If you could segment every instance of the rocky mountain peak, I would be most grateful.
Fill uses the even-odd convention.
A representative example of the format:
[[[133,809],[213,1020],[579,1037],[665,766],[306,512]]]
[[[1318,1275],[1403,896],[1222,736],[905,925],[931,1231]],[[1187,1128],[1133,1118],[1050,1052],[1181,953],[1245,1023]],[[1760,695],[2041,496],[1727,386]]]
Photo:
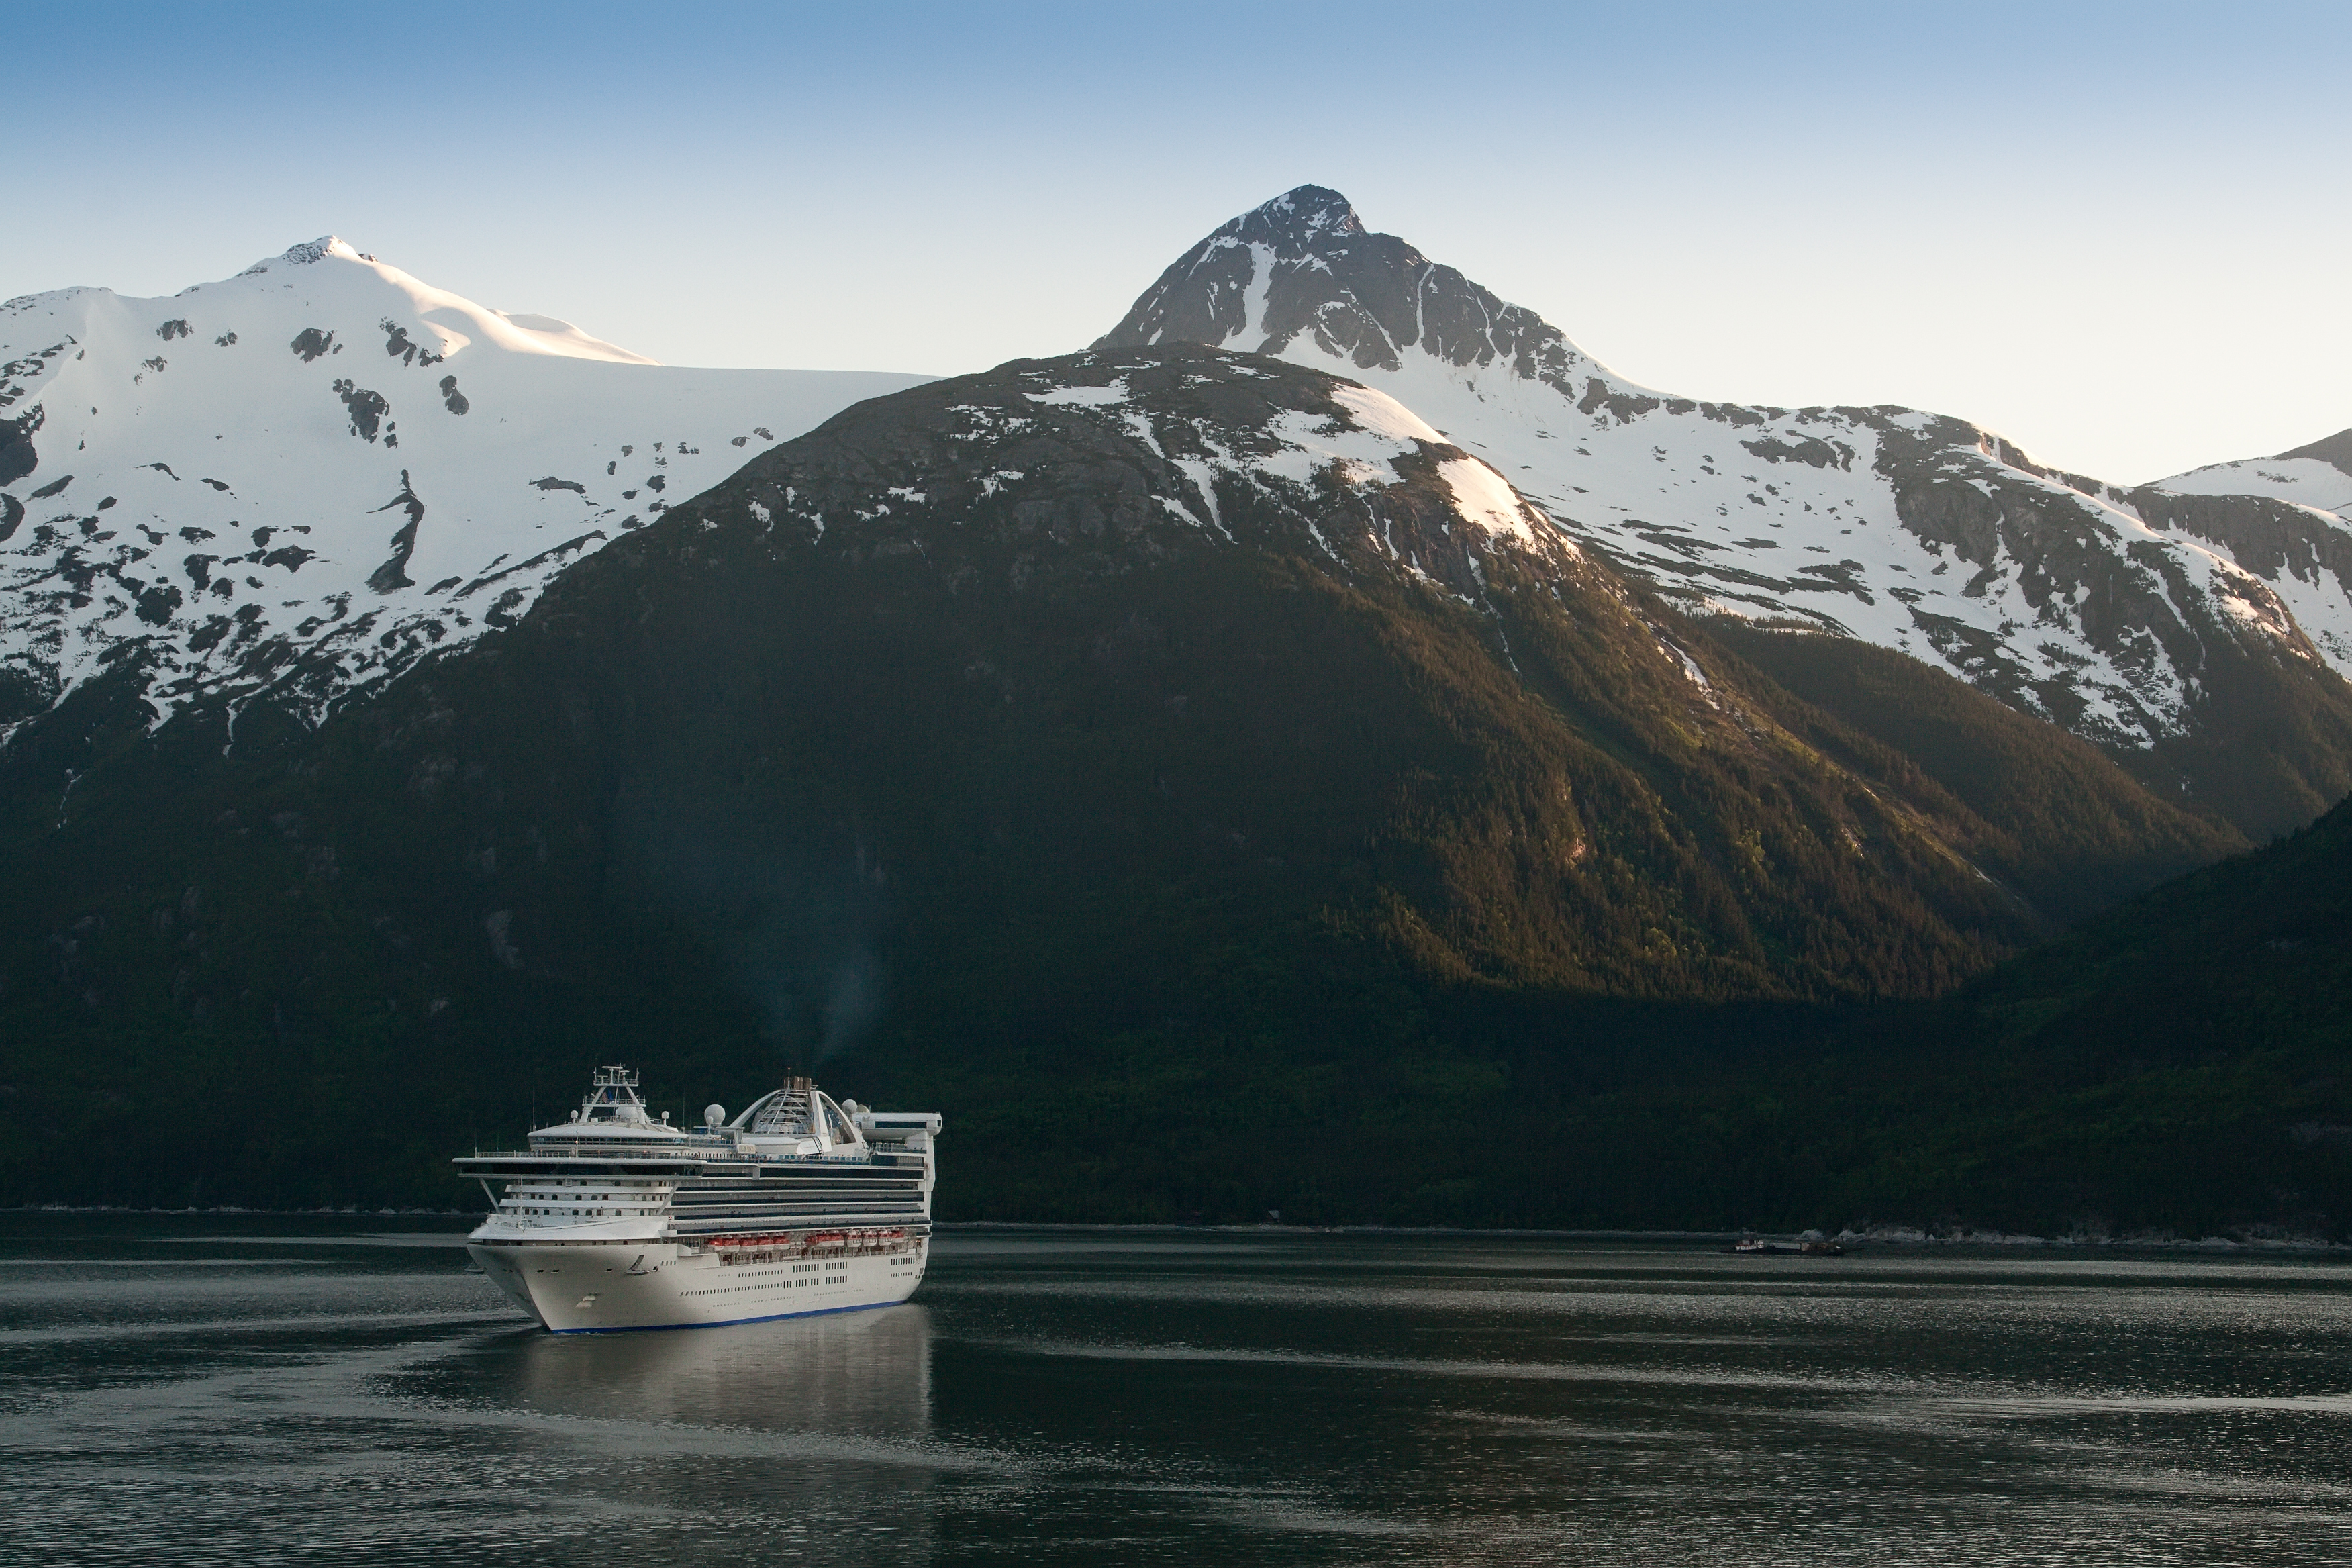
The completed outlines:
[[[1301,184],[1224,225],[1218,232],[1230,235],[1244,243],[1268,243],[1279,256],[1293,257],[1313,254],[1318,246],[1367,232],[1351,204],[1342,193],[1315,184]]]
[[[331,234],[291,246],[281,255],[258,261],[240,273],[241,277],[263,275],[281,268],[313,265],[331,256],[352,261],[373,262],[374,258],[364,256],[337,236]]]
[[[1496,369],[1574,395],[1577,380],[1601,368],[1540,317],[1503,300],[1452,268],[1437,265],[1398,236],[1368,231],[1345,196],[1326,188],[1303,184],[1230,221],[1188,250],[1138,300],[1123,321],[1094,346],[1099,350],[1190,341],[1231,350],[1332,361],[1358,371],[1398,371],[1415,359],[1454,369]]]

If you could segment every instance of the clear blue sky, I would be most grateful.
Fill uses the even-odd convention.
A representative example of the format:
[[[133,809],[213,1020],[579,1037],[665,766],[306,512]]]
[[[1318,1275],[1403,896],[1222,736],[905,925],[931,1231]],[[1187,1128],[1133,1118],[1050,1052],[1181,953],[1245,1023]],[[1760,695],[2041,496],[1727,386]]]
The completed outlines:
[[[165,294],[326,231],[486,305],[551,314],[667,363],[958,371],[1083,346],[1185,247],[1228,216],[1303,181],[1343,189],[1364,216],[1547,317],[1633,379],[1692,395],[1777,403],[1904,402],[1978,418],[2052,461],[2122,480],[2278,449],[2352,426],[2345,174],[2352,161],[2352,6],[2229,5],[1067,5],[120,6],[16,2],[5,6],[10,130],[0,192],[0,297],[79,283]]]

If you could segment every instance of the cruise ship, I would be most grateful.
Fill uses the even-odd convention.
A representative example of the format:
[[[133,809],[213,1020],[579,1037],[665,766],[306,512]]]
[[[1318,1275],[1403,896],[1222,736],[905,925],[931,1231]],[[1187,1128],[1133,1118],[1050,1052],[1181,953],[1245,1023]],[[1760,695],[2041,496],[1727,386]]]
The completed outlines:
[[[809,1078],[793,1076],[730,1121],[715,1103],[698,1128],[677,1127],[644,1106],[635,1072],[611,1065],[598,1068],[583,1101],[564,1121],[529,1132],[527,1150],[476,1152],[455,1161],[459,1174],[478,1179],[493,1207],[468,1239],[468,1252],[488,1277],[548,1331],[568,1333],[710,1326],[885,1306],[905,1300],[919,1284],[928,1258],[940,1114],[881,1112],[823,1094]]]

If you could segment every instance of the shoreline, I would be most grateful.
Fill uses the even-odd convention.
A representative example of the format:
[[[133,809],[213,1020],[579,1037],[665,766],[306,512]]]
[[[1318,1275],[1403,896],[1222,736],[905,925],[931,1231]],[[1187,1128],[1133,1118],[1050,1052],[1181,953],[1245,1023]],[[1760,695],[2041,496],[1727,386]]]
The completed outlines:
[[[1213,1224],[967,1220],[933,1222],[938,1234],[1029,1231],[1145,1235],[1234,1235],[1494,1238],[1728,1244],[1748,1237],[1788,1245],[1821,1239],[1852,1247],[1935,1248],[1966,1247],[2036,1251],[2137,1250],[2205,1253],[2319,1254],[2352,1252],[2352,1244],[2307,1236],[2193,1237],[2159,1234],[2052,1237],[1971,1229],[1937,1233],[1913,1227],[1887,1226],[1825,1232],[1773,1233],[1749,1229],[1696,1230],[1286,1225],[1275,1222]],[[32,1215],[343,1219],[479,1220],[479,1210],[345,1207],[275,1209],[234,1205],[176,1208],[30,1204],[0,1207],[0,1216]]]

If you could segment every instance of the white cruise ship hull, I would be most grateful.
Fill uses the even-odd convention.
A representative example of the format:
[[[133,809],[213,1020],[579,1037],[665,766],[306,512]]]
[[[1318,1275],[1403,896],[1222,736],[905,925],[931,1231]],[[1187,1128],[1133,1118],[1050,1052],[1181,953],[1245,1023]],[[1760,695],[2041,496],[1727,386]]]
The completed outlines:
[[[469,1255],[504,1292],[552,1332],[599,1332],[715,1326],[889,1306],[906,1300],[919,1283],[929,1258],[927,1237],[901,1251],[820,1258],[798,1253],[679,1245],[672,1241],[476,1241],[468,1246]]]
[[[919,1285],[928,1259],[939,1113],[879,1111],[832,1100],[804,1077],[792,1076],[730,1122],[714,1104],[700,1129],[675,1128],[647,1110],[625,1066],[598,1068],[590,1093],[564,1122],[530,1131],[527,1148],[457,1156],[457,1171],[481,1182],[493,1209],[468,1238],[468,1252],[488,1277],[548,1331],[572,1333],[714,1326],[869,1309],[904,1301]]]

